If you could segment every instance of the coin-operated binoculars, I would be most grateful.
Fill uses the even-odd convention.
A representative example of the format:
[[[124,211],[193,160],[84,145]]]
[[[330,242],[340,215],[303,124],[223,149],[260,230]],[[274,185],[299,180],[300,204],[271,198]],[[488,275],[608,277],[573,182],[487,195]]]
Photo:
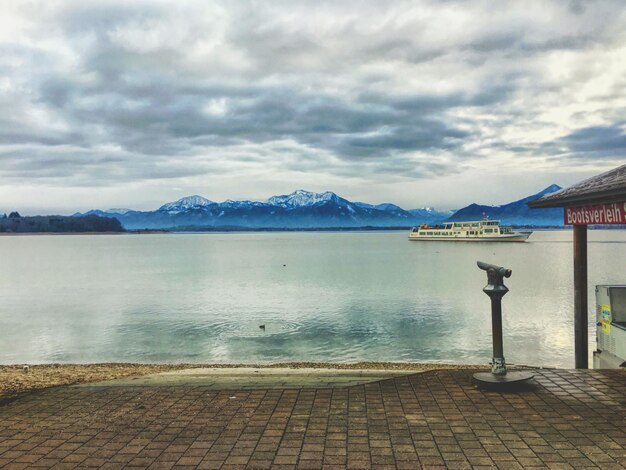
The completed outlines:
[[[491,298],[492,330],[493,352],[492,368],[490,372],[483,372],[474,374],[474,379],[480,383],[493,385],[496,384],[508,384],[526,381],[532,378],[533,374],[527,371],[518,371],[508,372],[506,366],[503,350],[502,321],[502,308],[501,304],[502,298],[509,290],[504,284],[504,277],[509,278],[513,272],[509,269],[478,261],[477,264],[479,268],[487,272],[488,283],[482,290]]]

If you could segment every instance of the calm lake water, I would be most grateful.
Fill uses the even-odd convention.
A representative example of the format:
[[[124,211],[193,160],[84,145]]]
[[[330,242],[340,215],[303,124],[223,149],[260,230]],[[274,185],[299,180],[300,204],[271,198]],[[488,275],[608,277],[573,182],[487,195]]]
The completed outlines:
[[[482,292],[487,276],[475,266],[478,259],[512,268],[514,274],[506,282],[511,291],[503,299],[505,355],[508,363],[573,367],[573,337],[572,234],[568,231],[535,232],[527,244],[408,242],[406,232],[350,233],[254,233],[142,235],[0,236],[0,363],[92,362],[115,361],[154,362],[369,361],[408,361],[486,363],[491,359],[490,299]],[[626,231],[589,231],[590,319],[593,323],[594,284],[626,283]],[[595,348],[595,332],[590,325],[590,350]]]

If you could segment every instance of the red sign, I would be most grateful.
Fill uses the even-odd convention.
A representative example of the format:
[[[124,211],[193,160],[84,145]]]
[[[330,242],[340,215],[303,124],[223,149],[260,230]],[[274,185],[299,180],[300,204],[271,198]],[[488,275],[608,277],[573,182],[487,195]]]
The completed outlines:
[[[621,203],[605,204],[599,205],[576,207],[566,207],[564,211],[564,224],[569,225],[610,224],[626,224],[626,202]]]

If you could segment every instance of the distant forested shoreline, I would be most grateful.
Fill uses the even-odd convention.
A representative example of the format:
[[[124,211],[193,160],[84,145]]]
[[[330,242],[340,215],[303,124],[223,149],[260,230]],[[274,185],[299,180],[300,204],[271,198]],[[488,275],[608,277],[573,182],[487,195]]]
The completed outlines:
[[[70,233],[85,232],[89,233],[98,232],[126,232],[119,220],[112,218],[101,217],[96,215],[90,215],[78,217],[64,216],[31,216],[23,217],[14,212],[9,217],[0,215],[0,233]]]
[[[93,214],[81,216],[32,216],[22,217],[17,212],[13,212],[8,216],[0,214],[0,234],[41,233],[128,233],[139,234],[162,233],[197,233],[226,232],[318,232],[395,231],[410,230],[412,226],[372,226],[348,227],[344,226],[330,227],[251,227],[230,225],[218,226],[191,225],[167,227],[160,229],[125,229],[118,219],[111,217],[105,217]],[[518,225],[511,225],[515,230],[571,230],[571,226],[556,225],[550,226]],[[604,225],[602,226],[589,226],[590,229],[626,229],[626,225]]]

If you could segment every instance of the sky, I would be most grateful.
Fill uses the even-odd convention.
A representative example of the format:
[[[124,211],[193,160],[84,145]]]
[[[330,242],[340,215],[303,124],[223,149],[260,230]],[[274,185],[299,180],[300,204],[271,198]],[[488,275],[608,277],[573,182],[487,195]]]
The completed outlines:
[[[357,2],[295,1],[18,1],[4,0],[0,5],[0,211],[19,210],[22,214],[61,213],[116,207],[149,210],[187,195],[198,194],[213,200],[240,199],[262,200],[299,189],[335,192],[350,200],[374,203],[393,202],[405,208],[432,206],[442,210],[462,207],[470,203],[501,204],[533,194],[554,183],[566,186],[626,163],[626,7],[623,1],[361,1]]]

